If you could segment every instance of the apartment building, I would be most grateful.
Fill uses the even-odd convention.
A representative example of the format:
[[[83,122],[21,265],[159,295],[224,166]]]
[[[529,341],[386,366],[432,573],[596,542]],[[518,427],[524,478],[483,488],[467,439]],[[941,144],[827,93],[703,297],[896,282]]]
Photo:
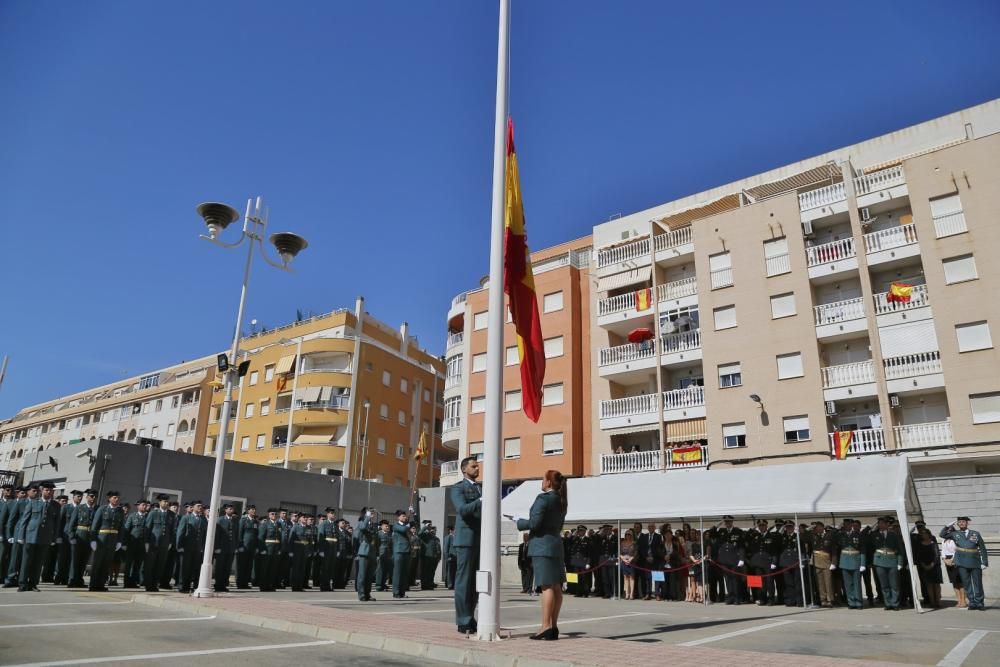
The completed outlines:
[[[421,349],[405,323],[398,329],[388,326],[364,311],[364,300],[359,298],[353,311],[343,309],[247,337],[241,342],[244,358],[250,360],[249,370],[233,391],[226,451],[231,460],[372,480],[401,486],[411,484],[415,475],[419,486],[433,486],[438,468],[430,462],[453,460],[457,450],[442,445],[440,435],[443,410],[440,399],[445,381],[443,361]],[[224,391],[218,386],[210,398],[206,453],[213,454],[219,438]],[[428,454],[419,465],[412,458],[424,430]]]
[[[590,335],[591,282],[590,263],[592,252],[590,236],[532,253],[532,263],[546,358],[542,413],[538,423],[531,422],[522,412],[520,371],[515,330],[507,310],[504,329],[503,374],[504,403],[502,455],[504,484],[539,476],[550,468],[575,476],[592,474],[590,448],[592,441]],[[484,444],[485,389],[489,284],[485,278],[481,288],[455,296],[448,314],[448,334],[445,357],[444,412],[443,440],[446,446],[459,452],[458,460],[442,466],[441,485],[447,485],[462,479],[456,463],[467,455],[482,457]]]
[[[592,308],[593,426],[592,470],[602,474],[724,465],[752,465],[831,458],[841,437],[848,443],[848,456],[907,455],[921,478],[1000,478],[1000,359],[991,337],[1000,333],[999,227],[995,220],[1000,203],[1000,99],[612,221],[594,228],[596,286]]]
[[[215,378],[215,357],[205,357],[66,396],[20,410],[14,417],[0,423],[0,466],[8,470],[20,470],[27,455],[84,441],[106,439],[128,442],[150,442],[165,449],[201,454],[207,426],[208,406],[201,399],[212,391],[209,383]]]

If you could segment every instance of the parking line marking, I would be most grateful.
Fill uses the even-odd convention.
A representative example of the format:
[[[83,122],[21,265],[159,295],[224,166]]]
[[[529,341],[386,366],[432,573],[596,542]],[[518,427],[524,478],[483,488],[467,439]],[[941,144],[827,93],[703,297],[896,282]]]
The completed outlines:
[[[371,615],[391,615],[414,614],[445,613],[453,613],[454,609],[450,607],[443,609],[426,609],[407,611],[376,612]],[[500,609],[534,608],[538,608],[539,604],[523,604],[521,605],[515,605],[501,606]]]
[[[0,630],[15,629],[24,629],[67,626],[101,625],[108,624],[143,623],[184,622],[216,619],[216,615],[205,616],[186,618],[142,619],[134,619],[95,621],[54,622],[50,623],[26,624],[0,625]]]
[[[6,604],[0,604],[0,607],[15,607],[38,606],[54,606],[77,605],[113,605],[132,604],[132,601],[115,601],[93,602],[56,602],[34,603]]]
[[[776,622],[721,634],[677,644],[679,646],[691,647],[722,640],[767,629],[797,622],[792,620],[785,620]]]
[[[212,649],[138,655],[113,656],[18,664],[9,667],[58,667],[70,665],[89,664],[143,660],[168,659],[208,655],[271,650],[330,645],[336,642],[332,640],[267,645]]]
[[[614,619],[621,618],[638,616],[647,614],[643,612],[635,612],[632,613],[608,616],[581,619],[567,620],[561,620],[559,624],[564,625],[588,622]],[[529,625],[509,626],[505,626],[501,629],[511,630],[538,627],[538,623],[534,623]]]
[[[963,664],[975,648],[979,641],[989,633],[989,631],[981,630],[974,630],[958,643],[941,661],[937,663],[938,667],[958,667]]]

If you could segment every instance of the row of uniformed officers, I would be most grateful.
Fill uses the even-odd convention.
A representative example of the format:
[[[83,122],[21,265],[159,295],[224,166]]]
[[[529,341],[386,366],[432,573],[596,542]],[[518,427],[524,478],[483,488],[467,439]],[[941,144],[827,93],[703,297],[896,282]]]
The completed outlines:
[[[182,507],[165,495],[158,495],[154,504],[140,499],[130,512],[117,491],[108,491],[105,504],[97,504],[97,491],[89,489],[54,498],[50,482],[18,488],[4,486],[0,505],[0,573],[6,573],[3,585],[25,591],[37,590],[38,580],[103,592],[123,574],[123,587],[142,587],[151,592],[174,586],[181,592],[190,592],[197,582],[203,558],[209,522],[204,504],[197,500]],[[375,520],[372,512],[364,509],[354,525],[330,508],[318,517],[271,507],[261,518],[253,505],[240,517],[228,503],[216,520],[213,562],[214,590],[227,591],[235,564],[235,587],[245,589],[252,585],[264,592],[287,588],[296,591],[317,587],[324,592],[346,588],[351,579],[360,600],[371,600],[371,587],[384,591],[391,580],[394,596],[403,597],[419,576],[422,589],[435,588],[434,575],[443,554],[436,528],[427,520],[421,528],[409,512],[396,512],[395,523]],[[446,582],[454,577],[453,556],[444,567]],[[83,582],[89,564],[89,585]]]

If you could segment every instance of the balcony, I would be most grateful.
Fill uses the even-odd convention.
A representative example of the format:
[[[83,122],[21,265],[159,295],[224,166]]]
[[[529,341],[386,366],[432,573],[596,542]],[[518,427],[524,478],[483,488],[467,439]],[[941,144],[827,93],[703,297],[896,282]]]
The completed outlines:
[[[866,234],[863,237],[868,263],[872,265],[919,255],[919,248],[915,223],[896,226]]]
[[[631,473],[658,470],[662,468],[662,459],[660,450],[652,450],[613,454],[602,454],[600,462],[600,474]]]
[[[599,376],[606,377],[639,371],[648,371],[656,366],[656,352],[652,341],[639,344],[630,343],[599,350]],[[679,363],[684,363],[701,359],[701,338],[700,329],[690,331],[663,335],[660,339],[661,365],[666,366]]]
[[[666,421],[701,418],[706,416],[704,394],[704,388],[700,386],[692,386],[685,388],[663,392],[663,419]]]
[[[709,453],[707,445],[700,445],[700,457],[694,460],[675,460],[675,458],[682,459],[686,457],[675,457],[671,455],[672,450],[668,448],[666,459],[666,469],[699,468],[706,467],[709,462]]]
[[[938,216],[933,218],[936,237],[939,238],[967,232],[967,225],[963,211],[956,212]]]
[[[789,273],[791,270],[790,256],[787,252],[765,258],[766,274],[769,277]]]
[[[651,359],[655,356],[655,348],[651,342],[639,344],[630,343],[623,345],[600,349],[599,354],[599,364],[601,368],[623,364],[627,364],[626,370],[634,370],[633,364],[638,360]],[[653,363],[651,362],[647,365],[643,365],[642,368],[652,368]]]
[[[733,272],[731,267],[725,268],[710,271],[711,285],[711,289],[715,290],[733,285]]]
[[[907,195],[905,176],[901,165],[897,165],[859,176],[854,179],[855,194],[858,208],[869,206],[882,201],[886,201]]]
[[[687,351],[698,350],[702,346],[700,328],[691,331],[668,334],[661,336],[661,354],[666,355],[680,353]]]
[[[833,276],[849,271],[856,270],[858,266],[856,256],[856,251],[853,238],[846,238],[827,243],[806,247],[807,262],[809,277],[814,278]]]
[[[848,450],[848,456],[880,453],[886,451],[883,430],[879,428],[877,429],[862,429],[851,431],[852,437]],[[836,433],[829,433],[828,436],[832,455],[836,456],[836,448],[835,443]]]
[[[931,447],[954,444],[954,440],[950,420],[945,421],[921,423],[895,426],[894,430],[896,444],[899,449],[920,449]]]
[[[600,406],[601,429],[640,425],[658,424],[659,420],[659,407],[655,393],[637,396],[601,401]]]
[[[451,303],[448,314],[448,321],[450,322],[460,315],[464,315],[468,293],[466,292],[455,296]]]
[[[449,350],[454,347],[462,344],[464,339],[464,332],[450,333],[447,339],[446,350]]]
[[[649,238],[647,237],[639,240],[608,248],[599,249],[597,255],[597,264],[599,269],[616,265],[623,262],[634,260],[638,258],[648,258],[650,250],[649,245]]]
[[[599,320],[600,325],[621,321],[642,315],[647,316],[652,314],[652,309],[641,311],[637,310],[636,297],[636,291],[632,291],[611,297],[598,302],[598,316],[603,317],[623,313],[624,315],[603,321]],[[697,285],[695,276],[680,280],[658,285],[656,290],[657,298],[660,303],[697,295]]]
[[[821,339],[834,337],[868,330],[863,298],[859,297],[853,299],[843,300],[819,305],[814,307],[814,317],[817,333],[817,337]]]
[[[802,193],[798,195],[800,211],[804,212],[810,210],[828,206],[846,200],[846,193],[844,183],[840,182],[814,190]]]
[[[821,368],[821,375],[825,400],[841,400],[853,397],[876,395],[876,387],[873,361],[869,360],[861,362],[857,362]]]
[[[939,351],[929,351],[884,358],[883,363],[888,392],[897,393],[943,387],[944,383],[943,372]]]
[[[879,325],[884,326],[903,322],[929,318],[931,313],[926,313],[926,317],[917,317],[913,315],[902,317],[890,317],[897,313],[930,306],[929,297],[926,285],[914,285],[908,302],[889,301],[887,292],[873,294],[875,314],[879,319]]]
[[[693,252],[693,235],[691,226],[687,226],[654,237],[654,250],[656,254],[656,261],[660,261],[684,254],[688,254]]]

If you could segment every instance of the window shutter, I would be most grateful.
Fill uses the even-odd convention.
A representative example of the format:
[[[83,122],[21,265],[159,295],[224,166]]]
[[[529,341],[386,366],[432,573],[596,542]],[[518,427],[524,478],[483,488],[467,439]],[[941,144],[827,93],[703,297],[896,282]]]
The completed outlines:
[[[943,260],[943,266],[945,277],[945,283],[950,284],[970,280],[977,279],[978,277],[974,256],[971,254],[949,258]]]
[[[765,258],[772,258],[781,255],[788,254],[788,248],[787,239],[783,237],[778,239],[771,240],[764,243],[764,252]]]
[[[937,351],[939,348],[932,320],[924,320],[915,322],[880,328],[880,342],[883,357],[890,358],[915,353]]]
[[[961,212],[962,206],[958,193],[930,200],[930,206],[932,218],[937,218]]]
[[[717,330],[735,327],[737,325],[735,305],[731,305],[714,309],[715,329]]]
[[[770,298],[772,314],[772,318],[777,318],[796,315],[796,306],[794,293],[783,294],[775,295]]]
[[[783,419],[785,432],[792,431],[809,430],[809,421],[808,416],[797,416],[795,417],[786,417]]]
[[[783,379],[798,377],[803,376],[803,371],[801,353],[798,352],[794,353],[777,356],[778,378]]]
[[[735,423],[731,424],[723,424],[722,429],[723,437],[746,436],[746,432],[745,423]]]
[[[731,268],[731,257],[729,252],[725,252],[709,256],[710,268],[711,271],[716,271]]]
[[[991,337],[988,325],[986,321],[981,321],[964,324],[960,324],[955,326],[958,342],[959,351],[962,352],[993,348],[992,344]]]

